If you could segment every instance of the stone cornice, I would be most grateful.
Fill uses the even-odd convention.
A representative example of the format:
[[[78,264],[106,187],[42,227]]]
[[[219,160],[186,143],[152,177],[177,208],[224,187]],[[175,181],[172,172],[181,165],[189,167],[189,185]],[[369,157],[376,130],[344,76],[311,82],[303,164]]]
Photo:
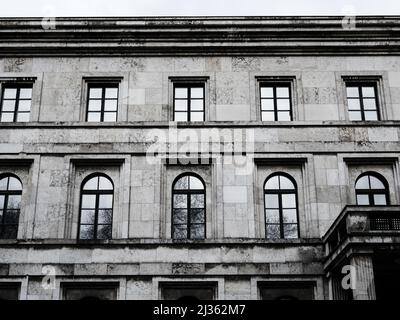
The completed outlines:
[[[0,18],[0,56],[143,56],[157,56],[258,55],[263,56],[288,55],[400,55],[400,16],[355,17],[355,28],[347,29],[342,26],[343,17],[334,17],[168,17],[108,18],[56,18],[56,29],[43,29],[41,18]]]

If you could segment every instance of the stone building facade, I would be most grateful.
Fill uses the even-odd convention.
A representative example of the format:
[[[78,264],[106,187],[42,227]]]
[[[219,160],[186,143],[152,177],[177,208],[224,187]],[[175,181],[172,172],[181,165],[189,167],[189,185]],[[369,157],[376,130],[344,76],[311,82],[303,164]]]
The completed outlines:
[[[176,299],[189,296],[204,299],[388,299],[400,285],[400,175],[399,166],[400,74],[399,17],[357,17],[350,27],[341,17],[174,18],[58,18],[49,25],[38,19],[0,19],[0,299],[78,299],[92,297],[104,299]],[[353,277],[346,280],[347,270]]]

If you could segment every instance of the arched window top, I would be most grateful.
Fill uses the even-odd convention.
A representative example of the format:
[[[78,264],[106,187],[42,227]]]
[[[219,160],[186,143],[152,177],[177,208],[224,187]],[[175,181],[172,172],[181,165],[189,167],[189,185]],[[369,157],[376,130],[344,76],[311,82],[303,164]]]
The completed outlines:
[[[83,186],[83,190],[87,191],[106,190],[113,190],[113,184],[110,178],[102,174],[96,174],[89,177],[84,181]]]
[[[371,172],[369,173],[365,173],[363,174],[357,179],[356,184],[356,189],[361,190],[370,190],[374,189],[378,190],[382,190],[386,189],[387,183],[385,179],[381,176],[376,173]]]
[[[266,190],[295,190],[296,188],[293,178],[288,175],[281,173],[276,173],[266,179],[265,185],[264,188]]]
[[[204,190],[204,184],[202,180],[198,177],[192,174],[185,174],[182,176],[178,177],[176,181],[174,182],[173,189],[176,190]]]
[[[356,195],[357,205],[385,205],[389,204],[388,183],[384,177],[374,172],[366,172],[359,176],[355,184],[355,189]]]
[[[17,177],[10,174],[6,175],[4,175],[0,177],[0,191],[22,191],[22,184],[20,180]]]

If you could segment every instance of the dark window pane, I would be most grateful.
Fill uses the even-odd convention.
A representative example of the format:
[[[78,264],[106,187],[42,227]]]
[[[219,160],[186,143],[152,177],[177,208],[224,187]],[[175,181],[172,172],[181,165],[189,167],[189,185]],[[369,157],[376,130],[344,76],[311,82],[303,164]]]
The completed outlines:
[[[97,231],[97,239],[111,239],[112,237],[112,230],[111,225],[99,225]]]
[[[1,236],[2,239],[15,239],[17,238],[18,230],[18,226],[16,225],[8,225],[3,227],[3,233]]]
[[[174,188],[176,190],[181,190],[188,189],[189,187],[189,176],[185,176],[181,178],[175,183]]]
[[[173,197],[173,207],[176,208],[187,208],[187,195],[177,194],[176,193]]]
[[[298,233],[297,224],[284,224],[284,238],[287,239],[294,239],[298,238]]]
[[[283,218],[283,222],[286,223],[297,223],[297,210],[295,209],[284,209],[283,211],[282,209]]]
[[[21,195],[9,195],[8,199],[7,208],[8,209],[19,209],[20,207],[21,199]]]
[[[267,224],[266,227],[266,238],[269,239],[278,239],[281,237],[280,234],[280,225],[276,224]]]
[[[204,239],[205,237],[205,229],[204,224],[192,224],[190,228],[190,238],[193,239]]]
[[[204,209],[191,209],[191,217],[190,222],[193,223],[205,223],[205,214]]]
[[[202,194],[195,194],[190,196],[192,197],[190,198],[191,202],[191,208],[204,208],[204,195]]]
[[[278,223],[280,222],[279,211],[280,210],[266,210],[265,215],[266,219],[266,223]]]
[[[82,210],[81,213],[81,223],[84,224],[94,224],[95,216],[95,210]]]
[[[108,209],[112,208],[113,204],[113,195],[111,194],[102,194],[100,195],[99,196],[99,208],[104,209]]]
[[[174,209],[173,220],[173,224],[186,224],[187,222],[187,209]]]
[[[92,225],[81,225],[80,228],[80,239],[86,239],[86,240],[90,239],[94,239],[94,226]]]
[[[9,224],[18,224],[19,220],[20,211],[18,210],[6,210],[8,211],[4,211],[4,223]]]
[[[98,223],[101,224],[112,224],[112,209],[99,209],[98,214]]]
[[[173,228],[173,239],[187,239],[187,226],[185,225],[175,225]]]

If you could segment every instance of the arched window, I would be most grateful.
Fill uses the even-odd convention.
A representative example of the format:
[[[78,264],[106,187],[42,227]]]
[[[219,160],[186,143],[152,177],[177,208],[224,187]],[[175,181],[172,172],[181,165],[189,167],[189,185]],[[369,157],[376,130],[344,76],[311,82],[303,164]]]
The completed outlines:
[[[16,239],[17,237],[21,203],[22,189],[22,185],[19,179],[12,175],[4,175],[0,177],[0,239]]]
[[[266,239],[289,239],[298,238],[299,234],[298,229],[297,195],[296,185],[293,179],[289,176],[285,174],[274,174],[267,179],[264,187],[265,209],[266,233]]]
[[[113,201],[113,183],[107,176],[99,174],[97,175],[91,176],[84,181],[82,185],[81,196],[79,234],[79,239],[87,240],[92,239],[112,239],[112,233]]]
[[[369,173],[364,173],[357,179],[355,187],[357,201],[357,205],[368,205],[372,206],[377,205],[385,205],[389,204],[389,200],[388,187],[387,181],[380,175],[376,173],[371,172]]]
[[[204,184],[198,177],[188,174],[177,178],[173,185],[172,198],[172,239],[205,239],[205,189]]]

